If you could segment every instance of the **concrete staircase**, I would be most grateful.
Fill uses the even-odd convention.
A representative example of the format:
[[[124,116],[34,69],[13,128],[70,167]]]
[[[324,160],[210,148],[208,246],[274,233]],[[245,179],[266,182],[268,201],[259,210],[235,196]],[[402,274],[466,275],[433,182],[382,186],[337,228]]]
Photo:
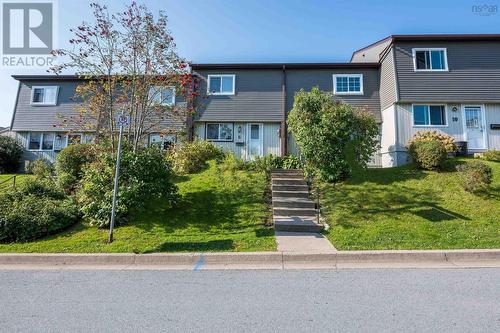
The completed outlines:
[[[317,218],[317,211],[315,203],[309,197],[309,188],[307,183],[304,178],[302,170],[285,170],[277,169],[272,171],[272,190],[273,212],[273,218],[276,231],[307,232],[312,232],[316,233],[323,230],[323,225],[318,223]]]

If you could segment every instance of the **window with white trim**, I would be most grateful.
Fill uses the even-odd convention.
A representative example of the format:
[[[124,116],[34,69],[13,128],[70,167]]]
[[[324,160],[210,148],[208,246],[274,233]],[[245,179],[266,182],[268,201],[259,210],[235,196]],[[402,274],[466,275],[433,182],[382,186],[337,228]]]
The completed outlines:
[[[151,101],[154,103],[160,104],[166,106],[170,106],[175,104],[175,87],[171,87],[153,86],[155,87],[151,87],[149,93]]]
[[[345,94],[345,95],[352,94],[363,94],[363,74],[339,74],[337,75],[333,75],[334,94],[340,95]]]
[[[433,48],[425,49],[417,48],[413,49],[414,69],[416,71],[448,71],[447,57],[447,53],[445,48]]]
[[[57,86],[32,86],[31,105],[57,105],[57,100],[59,87]]]
[[[82,144],[82,135],[80,134],[69,134],[68,137],[68,145]]]
[[[206,126],[206,139],[212,141],[233,141],[233,123],[208,123]]]
[[[446,126],[446,109],[445,105],[413,105],[413,126]]]
[[[213,95],[235,95],[235,75],[226,74],[228,75],[217,74],[219,75],[208,75],[207,82],[208,80],[207,89],[207,93]]]
[[[172,145],[176,143],[177,139],[176,135],[174,134],[168,135],[157,133],[153,133],[149,135],[149,146],[156,146],[160,148],[165,150],[170,148]]]
[[[28,142],[28,150],[54,151],[55,132],[30,132]]]

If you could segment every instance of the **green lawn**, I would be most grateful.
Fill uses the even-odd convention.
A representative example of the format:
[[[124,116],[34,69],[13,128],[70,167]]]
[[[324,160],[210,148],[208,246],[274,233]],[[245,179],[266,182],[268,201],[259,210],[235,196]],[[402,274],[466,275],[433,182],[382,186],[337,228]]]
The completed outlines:
[[[338,185],[323,185],[323,212],[330,226],[327,236],[339,250],[390,249],[448,249],[471,248],[500,248],[500,163],[485,162],[494,169],[493,187],[486,193],[475,195],[465,192],[459,185],[456,172],[434,172],[418,170],[411,166],[407,166],[389,169],[370,169],[359,172],[346,182]],[[450,161],[449,170],[453,170],[452,165],[468,161],[466,159]]]
[[[13,178],[14,174],[0,174],[0,192],[4,191],[13,187],[13,181],[12,176]],[[22,174],[18,174],[16,178],[16,184],[20,184],[21,183],[28,177],[30,177],[30,175]]]
[[[149,252],[246,251],[268,251],[275,250],[276,246],[273,229],[266,227],[264,223],[268,217],[268,207],[263,196],[266,186],[265,174],[242,171],[230,172],[220,172],[213,162],[210,168],[201,173],[183,177],[177,181],[182,197],[177,208],[166,209],[161,201],[151,203],[146,213],[133,214],[129,224],[116,228],[113,243],[107,245],[107,230],[101,230],[80,224],[65,232],[36,241],[25,243],[0,244],[0,252],[128,252],[145,253]]]

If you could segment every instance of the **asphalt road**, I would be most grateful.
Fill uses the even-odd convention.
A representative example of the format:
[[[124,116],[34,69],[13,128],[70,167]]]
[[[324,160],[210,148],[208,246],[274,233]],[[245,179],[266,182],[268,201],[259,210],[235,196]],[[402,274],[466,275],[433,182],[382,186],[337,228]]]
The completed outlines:
[[[500,332],[500,269],[395,270],[290,271],[87,271],[34,270],[20,271],[8,270],[0,271],[0,331],[5,332],[140,332],[144,331],[197,332]]]

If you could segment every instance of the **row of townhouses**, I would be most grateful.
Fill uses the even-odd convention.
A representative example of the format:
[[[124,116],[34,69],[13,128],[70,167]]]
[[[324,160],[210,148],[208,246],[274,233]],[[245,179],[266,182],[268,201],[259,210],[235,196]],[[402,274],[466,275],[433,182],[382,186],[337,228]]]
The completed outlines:
[[[201,101],[203,106],[195,117],[187,122],[195,137],[211,141],[245,159],[249,159],[254,156],[296,154],[298,150],[292,136],[286,131],[286,117],[293,106],[294,94],[301,89],[309,90],[314,87],[331,92],[339,99],[370,111],[380,126],[380,150],[373,158],[372,165],[386,167],[402,165],[409,161],[405,146],[410,138],[419,130],[437,130],[451,135],[458,141],[466,141],[469,153],[500,148],[500,34],[483,35],[393,35],[354,52],[349,63],[191,64],[192,72],[202,78],[201,93],[208,95]],[[19,82],[19,87],[11,129],[24,145],[26,161],[42,157],[53,160],[57,152],[72,142],[85,142],[92,139],[92,133],[69,133],[56,125],[60,121],[58,114],[70,115],[75,113],[76,102],[73,97],[81,79],[75,76],[30,76],[14,75]],[[157,133],[150,133],[149,143],[176,139],[172,136],[161,136]],[[185,103],[181,97],[173,96],[167,103]]]

